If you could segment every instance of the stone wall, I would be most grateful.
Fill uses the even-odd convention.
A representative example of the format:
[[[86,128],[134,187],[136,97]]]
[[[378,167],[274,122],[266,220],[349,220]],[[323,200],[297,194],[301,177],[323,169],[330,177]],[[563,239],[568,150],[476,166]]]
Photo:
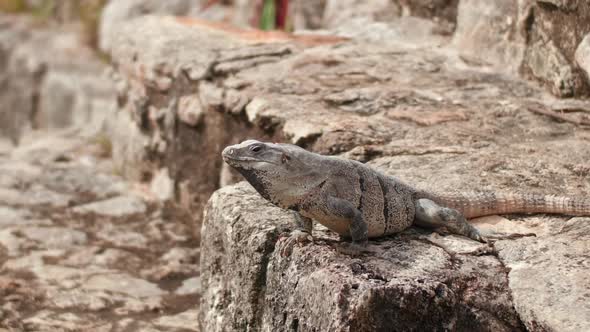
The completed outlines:
[[[148,16],[124,24],[112,53],[120,79],[120,111],[143,145],[115,138],[116,146],[139,148],[137,163],[126,163],[131,171],[142,169],[142,177],[153,184],[165,173],[174,184],[176,198],[192,211],[197,223],[210,192],[236,180],[223,166],[218,154],[225,145],[249,138],[291,142],[325,154],[336,154],[368,163],[382,171],[427,189],[517,189],[540,193],[549,188],[555,193],[588,196],[590,185],[587,175],[588,136],[584,112],[564,113],[560,110],[590,109],[586,100],[557,100],[540,87],[465,56],[434,29],[415,30],[412,26],[428,26],[428,21],[416,18],[400,20],[397,24],[371,26],[382,36],[396,36],[375,41],[364,34],[348,38],[252,31],[192,19]],[[539,237],[500,242],[490,248],[451,235],[443,238],[416,230],[371,243],[373,253],[359,260],[340,254],[335,236],[318,227],[314,245],[290,248],[282,238],[290,228],[291,216],[260,199],[248,185],[240,184],[219,190],[209,201],[203,217],[201,263],[203,292],[200,317],[201,329],[211,331],[242,329],[265,330],[317,329],[339,331],[397,326],[401,329],[440,328],[495,330],[584,330],[590,314],[582,304],[590,286],[584,279],[585,268],[577,264],[588,237],[587,218],[571,219],[542,216],[502,218],[497,216],[477,221],[479,227],[487,231],[535,232]],[[428,241],[434,241],[459,253],[458,261]],[[559,290],[576,284],[570,297]],[[555,304],[548,313],[547,302]]]
[[[1,136],[10,138],[14,143],[18,142],[23,132],[32,129],[51,129],[81,126],[89,132],[98,132],[104,119],[115,110],[115,92],[112,81],[108,74],[108,65],[99,58],[91,48],[84,44],[80,31],[76,26],[55,26],[50,24],[39,27],[29,17],[3,16],[0,19],[6,28],[0,35],[0,83],[2,87],[0,94],[0,120]]]
[[[198,10],[203,2],[199,0],[170,0],[166,1],[138,0],[127,0],[125,1],[108,1],[102,12],[99,27],[99,47],[102,51],[107,52],[111,49],[114,36],[120,23],[124,22],[133,18],[152,13],[154,14],[185,15]]]
[[[299,0],[292,3],[293,28],[297,30],[320,29],[341,29],[352,25],[351,30],[360,28],[354,22],[361,20],[360,27],[373,23],[394,24],[401,17],[416,16],[430,19],[435,25],[437,34],[452,35],[456,47],[473,61],[482,61],[496,65],[498,69],[518,73],[543,85],[553,94],[559,97],[590,96],[588,66],[575,59],[576,50],[584,45],[580,43],[590,32],[590,3],[583,0],[560,1],[550,0],[521,0],[517,1],[503,0],[492,1],[484,0],[428,0],[414,1],[398,0],[394,1],[384,0],[359,1],[354,0]],[[226,21],[243,26],[247,26],[255,9],[251,2],[236,1],[233,6],[223,6]],[[212,14],[200,13],[206,17],[215,17],[211,8]]]
[[[590,4],[586,1],[554,1],[536,0],[506,1],[462,0],[459,5],[458,28],[454,38],[457,47],[464,53],[484,61],[492,62],[511,71],[518,71],[525,77],[538,81],[557,97],[590,96],[588,68],[575,59],[576,50],[584,45],[580,43],[590,32]]]
[[[4,27],[12,26],[12,29],[0,29],[0,101],[0,136],[8,138],[15,144],[19,141],[22,128],[29,125],[34,112],[33,97],[38,93],[31,87],[36,86],[35,80],[35,76],[40,75],[40,70],[35,68],[27,69],[24,64],[20,63],[12,56],[15,45],[21,40],[28,36],[27,29],[19,21],[3,16],[0,25]]]

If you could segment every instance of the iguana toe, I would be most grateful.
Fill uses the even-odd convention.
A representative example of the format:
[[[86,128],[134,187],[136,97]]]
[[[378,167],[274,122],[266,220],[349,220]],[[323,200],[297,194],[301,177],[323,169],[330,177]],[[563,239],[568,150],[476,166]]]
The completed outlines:
[[[367,248],[366,242],[362,243],[356,243],[354,242],[350,243],[346,242],[344,243],[340,243],[336,248],[338,252],[347,255],[355,257],[360,255],[364,253],[369,253],[372,251]]]
[[[281,254],[282,257],[290,256],[293,250],[294,246],[302,246],[308,243],[313,242],[313,237],[309,233],[299,230],[293,230],[288,237],[284,238],[284,244],[282,245]]]
[[[471,228],[473,229],[469,232],[468,237],[476,241],[483,243],[487,243],[488,241],[485,237],[480,234],[475,228]]]

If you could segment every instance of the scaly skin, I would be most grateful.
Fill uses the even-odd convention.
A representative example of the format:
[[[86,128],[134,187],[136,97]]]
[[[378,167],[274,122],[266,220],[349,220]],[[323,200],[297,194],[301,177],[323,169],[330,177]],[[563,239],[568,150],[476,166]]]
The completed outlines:
[[[478,241],[486,242],[476,229],[466,222],[466,218],[495,214],[516,213],[556,213],[568,215],[590,215],[590,199],[511,193],[503,194],[490,192],[470,193],[454,193],[446,195],[438,195],[417,190],[395,178],[383,174],[361,163],[337,157],[319,155],[290,144],[265,143],[253,140],[226,147],[222,153],[224,160],[243,175],[263,197],[279,207],[295,211],[298,229],[305,233],[311,234],[312,219],[344,237],[352,239],[354,243],[362,245],[370,238],[384,236],[400,232],[413,224],[424,227],[446,229],[452,233],[463,235]]]

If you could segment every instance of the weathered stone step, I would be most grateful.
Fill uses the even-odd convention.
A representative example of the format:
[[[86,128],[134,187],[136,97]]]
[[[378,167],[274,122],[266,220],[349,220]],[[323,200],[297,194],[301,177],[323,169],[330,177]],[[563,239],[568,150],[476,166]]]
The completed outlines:
[[[460,255],[461,263],[453,262],[445,251],[421,239],[421,235],[412,232],[380,241],[371,241],[369,248],[372,252],[357,258],[338,253],[338,237],[324,229],[314,229],[315,243],[286,249],[285,232],[293,227],[292,214],[267,204],[248,184],[241,183],[218,190],[212,197],[205,213],[203,247],[205,251],[201,261],[203,290],[200,319],[202,329],[209,331],[244,330],[277,331],[383,331],[438,330],[444,326],[451,330],[473,330],[506,331],[522,330],[523,326],[513,306],[504,266],[493,256]],[[474,245],[467,240],[455,239],[455,250],[470,253],[477,251],[483,245]]]
[[[199,330],[196,323],[200,288],[198,239],[191,237],[191,218],[173,205],[164,206],[137,190],[136,186],[109,172],[108,161],[100,152],[97,156],[92,144],[80,144],[88,138],[74,135],[63,136],[56,132],[34,133],[34,140],[26,136],[20,147],[8,149],[0,164],[0,329],[8,328],[12,331],[87,330],[97,331],[126,330],[191,331]],[[58,155],[69,158],[51,158]],[[55,144],[57,137],[62,144]]]

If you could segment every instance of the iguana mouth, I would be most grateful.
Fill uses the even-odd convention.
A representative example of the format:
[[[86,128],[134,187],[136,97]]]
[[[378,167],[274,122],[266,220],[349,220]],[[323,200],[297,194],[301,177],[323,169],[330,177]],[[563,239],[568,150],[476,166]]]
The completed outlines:
[[[223,157],[225,161],[229,161],[248,162],[261,162],[278,165],[279,164],[266,160],[249,157],[238,157],[230,156],[226,154],[224,154]]]
[[[264,160],[260,160],[255,158],[247,157],[236,157],[224,155],[224,159],[228,160],[237,161],[259,161],[264,162]]]

